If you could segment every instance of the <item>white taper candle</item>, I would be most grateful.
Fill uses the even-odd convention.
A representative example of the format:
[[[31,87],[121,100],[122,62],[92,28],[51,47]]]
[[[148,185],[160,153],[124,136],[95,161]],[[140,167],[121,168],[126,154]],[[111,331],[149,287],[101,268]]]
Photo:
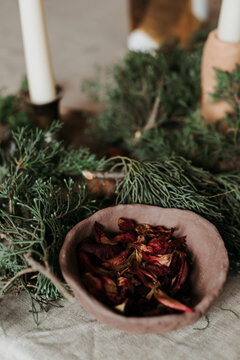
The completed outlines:
[[[18,0],[19,5],[23,40],[25,55],[27,74],[29,86],[30,100],[31,98],[32,103],[40,105],[51,102],[56,99],[56,90],[50,53],[49,42],[48,42],[46,25],[42,0]]]
[[[209,11],[209,1],[211,0],[192,0],[192,13],[201,21],[205,21],[208,19]]]
[[[237,43],[240,42],[240,0],[223,0],[222,3],[219,20],[218,27],[218,36],[219,40],[227,42]]]

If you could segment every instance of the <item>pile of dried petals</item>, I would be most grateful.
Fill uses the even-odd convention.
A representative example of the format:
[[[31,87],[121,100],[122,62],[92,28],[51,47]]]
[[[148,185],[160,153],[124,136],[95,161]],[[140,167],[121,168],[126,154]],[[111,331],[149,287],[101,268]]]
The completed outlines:
[[[186,248],[186,242],[185,237],[177,238],[173,236],[174,228],[168,229],[161,226],[151,226],[147,224],[136,225],[132,220],[120,218],[118,222],[120,233],[116,234],[107,234],[101,224],[95,222],[94,229],[94,238],[89,238],[79,245],[80,270],[82,282],[88,291],[96,298],[110,308],[127,316],[149,316],[175,313],[180,311],[192,313],[193,311],[189,306],[190,300],[187,279],[189,264]]]

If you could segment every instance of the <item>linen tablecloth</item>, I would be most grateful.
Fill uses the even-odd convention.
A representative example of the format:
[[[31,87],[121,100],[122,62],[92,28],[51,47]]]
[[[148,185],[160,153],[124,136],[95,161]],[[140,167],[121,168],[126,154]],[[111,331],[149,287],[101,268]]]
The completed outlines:
[[[7,360],[102,360],[151,360],[156,359],[161,360],[165,359],[184,360],[189,359],[198,360],[212,360],[217,359],[240,360],[240,319],[235,315],[240,315],[240,276],[237,277],[228,279],[224,292],[208,312],[209,322],[208,328],[204,330],[197,330],[206,326],[206,321],[204,317],[194,324],[183,329],[162,335],[155,334],[151,335],[132,335],[109,327],[95,320],[93,316],[85,311],[77,300],[73,303],[63,302],[64,308],[52,308],[46,313],[40,314],[40,323],[37,328],[33,323],[32,315],[28,312],[30,305],[27,295],[22,295],[18,297],[9,294],[1,303],[1,316],[6,334],[1,333],[0,340],[0,360]]]

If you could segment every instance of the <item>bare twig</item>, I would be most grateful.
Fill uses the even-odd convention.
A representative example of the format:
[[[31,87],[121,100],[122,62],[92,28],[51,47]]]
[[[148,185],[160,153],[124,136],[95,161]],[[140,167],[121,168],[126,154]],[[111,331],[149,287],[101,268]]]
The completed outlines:
[[[147,122],[144,127],[143,130],[143,132],[152,128],[156,126],[156,120],[159,107],[160,103],[160,96],[158,95],[155,100],[152,110]]]
[[[95,171],[83,170],[82,173],[84,177],[88,180],[99,179],[106,179],[121,180],[124,176],[124,172],[107,172]]]
[[[134,140],[137,141],[139,140],[141,136],[144,132],[153,128],[156,126],[156,121],[159,108],[160,102],[160,95],[158,94],[155,99],[152,110],[148,119],[144,127],[140,130],[136,131],[136,132],[134,136]]]
[[[31,254],[27,254],[24,256],[27,262],[30,267],[22,270],[20,271],[7,282],[4,286],[2,290],[4,293],[12,283],[18,278],[26,274],[34,272],[38,272],[42,274],[50,280],[67,300],[71,301],[75,298],[74,297],[71,292],[68,291],[62,283],[50,269],[49,265],[45,266],[42,265],[38,262],[32,258]]]
[[[2,292],[5,292],[16,279],[26,274],[31,273],[36,271],[35,269],[35,271],[31,268],[27,268],[25,269],[24,269],[20,271],[7,282],[4,286],[2,290]]]
[[[25,258],[27,262],[30,266],[32,270],[39,272],[49,279],[57,288],[60,291],[64,298],[70,301],[71,301],[75,298],[74,297],[71,292],[68,291],[62,283],[57,277],[50,269],[48,265],[48,267],[45,267],[35,260],[34,260],[30,254],[26,254],[25,257]]]
[[[240,185],[228,191],[216,194],[217,195],[207,196],[204,198],[209,199],[210,199],[223,196],[227,195],[227,194],[235,192],[239,190],[240,186]]]
[[[16,164],[19,169],[26,169],[26,167],[22,166],[22,165],[26,159],[26,156],[24,156],[23,159],[19,160],[18,161],[15,157],[14,160]]]

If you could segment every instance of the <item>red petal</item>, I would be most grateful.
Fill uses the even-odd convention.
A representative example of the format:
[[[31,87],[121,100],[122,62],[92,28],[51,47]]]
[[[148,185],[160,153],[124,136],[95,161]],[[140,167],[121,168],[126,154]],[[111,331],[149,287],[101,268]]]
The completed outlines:
[[[148,265],[147,264],[146,269],[150,274],[157,276],[155,277],[169,276],[173,276],[173,274],[172,270],[165,266],[152,265]]]
[[[132,279],[131,279],[127,277],[122,277],[118,278],[118,286],[124,288],[121,291],[122,294],[124,294],[129,290],[132,294],[134,291],[134,285]]]
[[[157,226],[154,228],[155,232],[168,233],[169,233],[173,234],[174,230],[174,228],[172,228],[168,229],[162,226]]]
[[[104,287],[106,292],[108,293],[117,294],[117,288],[116,284],[113,280],[108,277],[103,275],[102,277],[101,275],[101,277],[103,284]]]
[[[82,277],[83,282],[87,288],[91,293],[96,295],[102,293],[104,289],[103,288],[102,282],[99,278],[95,276],[90,273],[85,273]]]
[[[114,257],[118,255],[121,251],[122,250],[120,246],[116,245],[111,245],[96,243],[85,241],[80,243],[79,248],[83,251],[94,254],[96,256],[100,259],[104,261]]]
[[[118,243],[113,239],[109,239],[106,235],[102,234],[104,235],[101,235],[100,240],[101,243],[105,245],[106,244],[110,245],[114,245]]]
[[[130,253],[131,251],[132,253],[132,249],[129,248],[123,251],[117,256],[102,263],[103,266],[107,268],[112,268],[116,270],[116,268],[121,267],[119,266],[126,265],[127,267],[127,258]]]
[[[95,222],[94,227],[94,233],[95,239],[97,243],[107,244],[111,245],[115,245],[117,243],[113,240],[108,238],[104,232],[104,227],[100,224],[97,222]]]
[[[148,224],[140,224],[138,225],[137,225],[135,229],[137,233],[141,235],[142,234],[144,235],[147,231],[151,230],[151,226]]]
[[[118,223],[119,229],[124,232],[131,232],[135,231],[135,225],[133,221],[128,219],[120,218],[119,217]]]
[[[124,243],[132,243],[136,241],[137,239],[137,238],[133,233],[127,232],[126,233],[122,233],[115,236],[113,240],[114,240],[115,243],[123,242]]]
[[[85,271],[93,273],[97,272],[96,271],[95,267],[93,266],[88,257],[84,252],[80,251],[79,254],[80,261],[80,265],[82,265],[84,267]]]
[[[152,237],[159,237],[163,240],[167,240],[170,239],[174,231],[174,228],[168,229],[165,228],[161,226],[157,226],[155,227],[148,224],[139,224],[136,228],[137,233],[140,234],[144,234],[145,236]]]
[[[157,289],[154,294],[155,299],[165,306],[173,309],[190,313],[193,313],[193,310],[187,306],[176,300],[170,297],[160,289]]]
[[[174,292],[178,291],[181,287],[181,286],[186,280],[188,273],[188,265],[187,263],[185,254],[181,254],[180,256],[181,260],[181,265],[177,279],[177,280],[174,286],[173,290]]]
[[[101,241],[101,236],[104,235],[104,227],[100,224],[97,222],[95,222],[94,227],[94,235],[97,242],[100,243]]]
[[[168,254],[156,256],[148,255],[150,254],[143,253],[143,261],[146,261],[144,262],[158,265],[163,265],[168,267],[170,266],[173,254]]]
[[[139,267],[137,263],[138,262],[134,262],[129,270],[129,273],[134,274],[140,279],[144,286],[149,287],[147,288],[151,288],[153,287],[153,283],[148,281],[146,278],[146,277],[150,278],[154,283],[155,279],[156,281],[155,276],[154,276],[146,271],[146,270],[139,268]]]
[[[186,236],[185,236],[178,238],[174,239],[174,245],[176,249],[181,250],[185,250],[186,248]]]

